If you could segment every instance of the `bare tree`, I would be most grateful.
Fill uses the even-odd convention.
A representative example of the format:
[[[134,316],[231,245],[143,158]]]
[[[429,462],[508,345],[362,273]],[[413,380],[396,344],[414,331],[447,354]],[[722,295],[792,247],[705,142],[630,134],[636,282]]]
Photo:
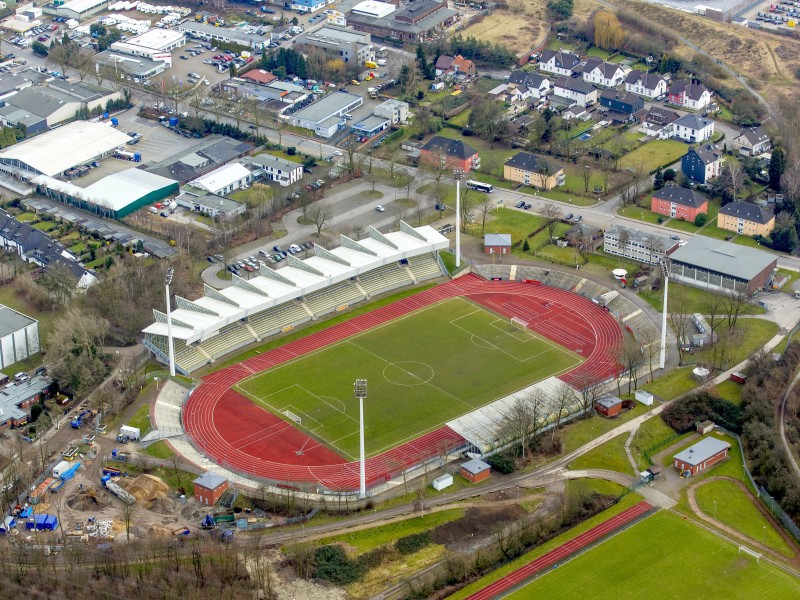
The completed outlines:
[[[325,225],[332,216],[332,211],[329,205],[318,202],[308,208],[307,213],[307,218],[313,222],[317,229],[317,236],[321,235],[321,231]]]
[[[478,210],[480,211],[481,221],[481,234],[483,235],[485,232],[485,228],[487,219],[495,203],[487,196],[483,200],[478,206]]]
[[[129,503],[125,502],[123,509],[123,520],[125,528],[126,536],[126,540],[130,543],[130,529],[136,509],[137,504],[133,503]]]
[[[557,223],[562,217],[562,212],[559,206],[554,202],[545,202],[540,213],[546,220],[546,225],[548,232],[548,239],[552,241]]]
[[[590,417],[594,415],[593,408],[595,403],[602,395],[602,383],[589,373],[584,373],[577,376],[575,386],[578,391],[578,398],[580,402],[581,411],[586,417]]]
[[[656,357],[660,352],[660,334],[658,330],[654,328],[645,328],[643,331],[639,332],[638,337],[649,370],[651,382],[654,379],[653,364]]]
[[[726,302],[725,310],[729,329],[736,328],[738,317],[744,314],[751,314],[753,307],[750,301],[748,293],[746,289],[729,290],[725,296]]]
[[[566,383],[562,382],[557,386],[556,392],[552,400],[552,407],[556,415],[556,423],[552,430],[552,436],[555,440],[556,431],[560,428],[562,420],[569,412],[569,408],[574,402],[576,398],[574,389]]]
[[[638,372],[644,361],[644,353],[638,342],[630,335],[626,335],[622,344],[618,350],[618,362],[624,366],[624,370],[628,376],[628,394],[630,394],[632,383],[635,390],[638,386]]]
[[[584,185],[584,192],[588,192],[592,174],[592,169],[588,164],[584,165],[582,174]]]
[[[737,200],[739,192],[744,184],[745,174],[742,166],[740,162],[736,160],[727,160],[722,170],[721,181],[723,188],[729,190],[734,201]]]
[[[519,442],[522,450],[522,459],[526,458],[527,453],[543,424],[543,417],[546,416],[545,401],[541,390],[535,390],[530,393],[516,398],[502,422],[500,428],[503,439],[507,442]]]
[[[461,190],[460,199],[460,209],[461,231],[466,232],[469,220],[469,216],[473,207],[473,203],[471,190],[464,185]],[[437,200],[441,203],[441,199]]]
[[[684,288],[674,285],[669,295],[667,310],[668,318],[671,327],[676,336],[679,358],[679,365],[683,364],[682,348],[688,341],[689,317],[688,313],[689,307],[689,300]]]

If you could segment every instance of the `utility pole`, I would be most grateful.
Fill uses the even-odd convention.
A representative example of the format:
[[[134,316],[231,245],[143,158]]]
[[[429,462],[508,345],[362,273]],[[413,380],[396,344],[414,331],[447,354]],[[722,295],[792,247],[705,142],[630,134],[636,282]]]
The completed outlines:
[[[359,498],[364,499],[366,496],[365,457],[364,413],[364,401],[367,395],[367,379],[356,379],[354,386],[354,394],[359,400],[359,416],[360,438],[360,456],[359,479],[360,484],[359,493]]]

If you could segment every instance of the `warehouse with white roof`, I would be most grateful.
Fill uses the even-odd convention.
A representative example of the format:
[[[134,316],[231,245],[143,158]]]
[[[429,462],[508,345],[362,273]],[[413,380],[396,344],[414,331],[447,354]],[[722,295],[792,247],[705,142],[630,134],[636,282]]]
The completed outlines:
[[[229,163],[202,176],[190,182],[192,186],[198,187],[212,194],[225,195],[244,187],[252,180],[252,175],[249,169],[239,163]]]
[[[111,155],[117,148],[131,140],[127,134],[105,124],[80,121],[75,121],[19,143],[0,151],[0,170],[26,180],[30,180],[40,175],[56,177],[77,166],[84,165]]]
[[[446,272],[438,256],[438,251],[448,247],[449,240],[429,225],[415,228],[401,221],[399,230],[384,234],[371,227],[365,239],[356,241],[342,235],[339,247],[329,250],[315,245],[313,257],[302,259],[289,255],[283,268],[276,270],[264,265],[248,279],[232,275],[233,286],[218,290],[206,285],[204,295],[196,301],[175,297],[176,307],[171,313],[176,365],[179,371],[187,374],[232,351],[275,334],[289,331],[298,325],[331,312],[344,310],[375,295],[429,279],[443,276]],[[154,309],[154,323],[144,329],[144,342],[158,360],[167,361],[167,315]]]

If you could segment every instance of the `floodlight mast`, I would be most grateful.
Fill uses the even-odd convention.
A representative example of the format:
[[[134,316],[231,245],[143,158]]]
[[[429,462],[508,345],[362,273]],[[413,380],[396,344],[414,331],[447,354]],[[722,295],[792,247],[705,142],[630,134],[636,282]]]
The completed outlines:
[[[367,379],[356,379],[354,386],[354,394],[359,400],[359,415],[360,437],[360,456],[359,481],[360,485],[359,490],[359,497],[362,499],[366,497],[365,457],[364,415],[364,400],[367,395]]]
[[[455,264],[456,268],[460,267],[461,260],[460,247],[461,217],[460,202],[460,183],[464,176],[464,172],[463,169],[457,168],[453,170],[453,177],[456,182],[456,233]]]
[[[175,365],[173,344],[171,316],[170,299],[170,291],[169,287],[172,282],[174,271],[174,267],[168,267],[165,277],[166,305],[168,344],[169,371],[171,377],[175,377]]]

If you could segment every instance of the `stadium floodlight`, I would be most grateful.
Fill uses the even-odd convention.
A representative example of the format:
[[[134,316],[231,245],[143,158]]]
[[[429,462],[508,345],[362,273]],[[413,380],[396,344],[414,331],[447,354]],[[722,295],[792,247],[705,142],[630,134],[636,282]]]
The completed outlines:
[[[173,344],[171,315],[170,300],[170,291],[169,287],[172,281],[174,273],[174,267],[168,267],[165,277],[166,299],[167,328],[169,368],[171,378],[175,376],[175,364]]]
[[[662,321],[660,347],[659,368],[664,369],[666,362],[666,335],[667,331],[668,301],[668,293],[670,274],[671,276],[669,260],[661,260],[661,265],[664,278],[664,291],[662,313]]]
[[[456,167],[453,171],[453,177],[456,182],[456,237],[455,264],[456,268],[460,268],[460,237],[461,223],[460,200],[460,183],[464,176],[464,170]]]
[[[360,486],[359,491],[359,498],[366,498],[365,456],[364,421],[364,413],[363,409],[364,401],[367,395],[367,379],[356,379],[354,386],[354,394],[359,400],[359,413],[360,435],[360,458],[359,481]]]

